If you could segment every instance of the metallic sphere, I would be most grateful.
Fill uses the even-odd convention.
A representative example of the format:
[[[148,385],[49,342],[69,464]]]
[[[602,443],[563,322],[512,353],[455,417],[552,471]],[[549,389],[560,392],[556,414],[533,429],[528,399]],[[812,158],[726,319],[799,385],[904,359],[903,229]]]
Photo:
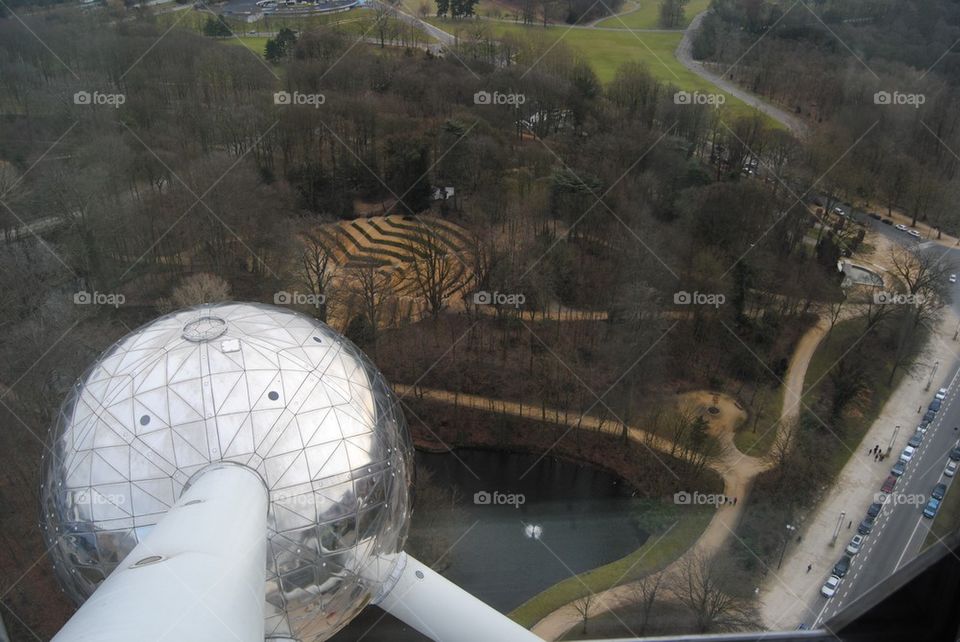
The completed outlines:
[[[51,431],[51,454],[45,457],[41,495],[42,527],[62,588],[78,603],[86,599],[176,501],[191,476],[216,461],[238,462],[258,472],[269,491],[265,600],[266,637],[293,637],[302,641],[327,639],[351,620],[382,588],[370,577],[385,578],[394,570],[389,555],[401,551],[409,523],[412,452],[403,415],[384,378],[358,348],[321,322],[285,309],[260,304],[224,303],[176,311],[141,327],[109,348],[69,392]]]

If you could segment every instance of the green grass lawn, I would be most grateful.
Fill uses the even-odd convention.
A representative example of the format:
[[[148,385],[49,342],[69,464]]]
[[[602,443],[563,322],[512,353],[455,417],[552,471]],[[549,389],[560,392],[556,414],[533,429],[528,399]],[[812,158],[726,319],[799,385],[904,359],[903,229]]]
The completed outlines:
[[[877,350],[877,361],[873,366],[877,374],[873,380],[872,390],[867,401],[856,415],[845,414],[841,426],[831,426],[844,445],[839,447],[835,437],[830,437],[831,445],[826,451],[830,457],[831,478],[843,468],[852,453],[861,448],[861,441],[879,415],[885,403],[902,380],[907,369],[901,368],[894,377],[892,385],[887,385],[888,376],[891,366],[891,355]],[[866,321],[861,317],[838,322],[830,334],[821,343],[811,360],[804,382],[803,402],[810,408],[828,384],[828,372],[842,355],[842,347],[863,334]],[[865,338],[858,345],[862,350],[869,339]],[[801,412],[810,412],[802,408]]]
[[[716,512],[713,507],[668,506],[677,523],[666,537],[659,538],[662,534],[651,534],[643,546],[627,556],[609,564],[568,579],[555,585],[535,596],[511,612],[509,617],[528,628],[553,611],[590,592],[598,592],[617,585],[622,584],[664,568],[683,554],[698,538]]]
[[[641,33],[626,31],[607,31],[584,29],[573,29],[563,26],[529,26],[491,21],[485,23],[494,37],[499,38],[509,34],[521,39],[543,38],[544,50],[558,41],[565,44],[584,56],[603,84],[609,83],[613,78],[618,67],[627,61],[636,60],[645,62],[654,76],[659,80],[683,90],[710,93],[718,92],[714,85],[689,71],[675,58],[674,53],[682,37],[682,32]],[[726,104],[721,109],[726,111],[731,119],[752,114],[755,110],[732,96],[726,94]],[[456,21],[434,18],[426,21],[454,34],[462,26]],[[769,127],[780,127],[774,120],[763,116]],[[474,27],[476,23],[469,23],[466,27]],[[527,61],[530,65],[536,61]]]
[[[223,43],[238,46],[242,46],[247,48],[262,58],[265,53],[265,49],[268,38],[264,37],[248,36],[235,37],[221,39]]]
[[[769,451],[776,438],[779,419],[783,410],[784,396],[784,385],[779,385],[775,390],[765,386],[758,392],[753,411],[755,414],[734,434],[734,443],[738,450],[751,456],[761,456]],[[759,420],[754,421],[756,414],[759,414]]]
[[[659,3],[655,0],[638,0],[639,8],[622,16],[608,18],[598,23],[596,26],[614,28],[645,29],[654,29],[661,28],[659,22]],[[688,25],[692,18],[709,7],[711,0],[690,0],[685,10],[685,19],[680,28],[684,28]],[[630,9],[625,5],[621,11],[627,11]]]

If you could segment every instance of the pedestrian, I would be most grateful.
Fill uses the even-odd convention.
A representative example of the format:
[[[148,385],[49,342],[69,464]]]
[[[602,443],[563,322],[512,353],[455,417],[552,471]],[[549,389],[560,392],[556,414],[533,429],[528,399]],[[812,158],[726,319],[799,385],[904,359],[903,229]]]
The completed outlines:
[[[920,414],[922,409],[922,405],[918,407],[917,415],[918,414]]]
[[[875,453],[874,456],[875,463],[876,462],[877,462],[879,458],[879,454]]]
[[[851,520],[848,524],[848,531],[852,526],[852,522]]]
[[[737,497],[734,497],[733,500],[733,505],[736,505],[737,503]]]
[[[812,564],[808,564],[806,571],[808,574],[812,569]]]

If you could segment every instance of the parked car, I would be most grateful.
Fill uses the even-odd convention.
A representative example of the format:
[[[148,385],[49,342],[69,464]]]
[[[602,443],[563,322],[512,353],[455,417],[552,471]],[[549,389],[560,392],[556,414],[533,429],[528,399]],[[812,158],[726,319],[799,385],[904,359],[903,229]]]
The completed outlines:
[[[835,575],[831,575],[824,584],[821,589],[821,593],[824,597],[829,598],[833,597],[836,593],[842,578]]]
[[[900,460],[892,467],[890,473],[894,476],[898,477],[902,476],[905,471],[906,463],[902,460]]]
[[[941,400],[945,399],[946,396],[948,391],[947,388],[940,388],[937,392],[935,396],[935,399]],[[955,277],[955,274],[950,276]]]
[[[887,225],[891,225],[893,224],[892,220],[888,218],[884,218],[882,221],[882,223]]]
[[[872,517],[876,517],[880,512],[882,508],[882,502],[875,502],[870,505],[867,512],[867,516]]]
[[[931,519],[935,517],[939,508],[941,500],[931,497],[928,501],[922,513],[924,517]]]
[[[929,422],[927,421],[922,421],[918,426],[916,430],[918,432],[925,434],[929,426]]]
[[[899,459],[903,464],[909,463],[916,451],[915,447],[908,445],[903,449],[900,455]]]
[[[941,500],[944,498],[946,490],[946,484],[942,483],[938,483],[933,489],[931,493],[931,496],[936,499]]]
[[[878,221],[882,220],[882,217],[878,214],[871,212],[867,215],[871,218]]]
[[[897,481],[897,477],[891,474],[886,479],[882,485],[881,491],[888,494],[893,491],[896,485]]]
[[[917,230],[913,229],[909,229],[907,233],[912,237],[917,239],[921,239],[921,235]]]
[[[895,228],[900,231],[907,232],[909,228],[906,225],[902,224],[896,224]]]
[[[956,274],[950,274],[949,278],[948,279],[949,283],[954,284],[957,282],[957,278]]]
[[[956,446],[949,452],[949,458],[953,461],[960,461],[960,446]]]
[[[942,405],[942,401],[936,398],[928,405],[928,410],[935,412],[935,413],[939,411]]]
[[[935,418],[936,412],[931,410],[929,410],[924,414],[923,419],[924,422],[930,423]]]
[[[943,474],[947,477],[953,477],[957,471],[958,465],[956,461],[949,461],[946,466]]]
[[[860,550],[862,546],[864,540],[864,536],[858,534],[853,536],[853,537],[848,544],[845,550],[850,555],[856,555]]]
[[[913,434],[908,442],[908,445],[916,449],[922,443],[924,436],[923,432],[918,431]]]
[[[833,568],[833,574],[841,578],[845,576],[849,570],[851,559],[850,555],[846,555],[837,562]]]
[[[861,522],[858,528],[858,533],[862,535],[869,535],[875,523],[875,518],[871,517],[865,517]]]

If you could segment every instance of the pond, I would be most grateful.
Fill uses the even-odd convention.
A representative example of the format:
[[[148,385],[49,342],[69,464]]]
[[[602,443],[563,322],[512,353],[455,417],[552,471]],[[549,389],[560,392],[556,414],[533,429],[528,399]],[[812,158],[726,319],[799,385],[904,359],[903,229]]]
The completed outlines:
[[[459,449],[450,454],[417,453],[418,469],[428,471],[430,480],[419,494],[411,532],[411,545],[432,537],[432,546],[424,548],[435,558],[445,555],[448,565],[442,572],[449,579],[502,612],[508,612],[546,588],[575,574],[606,564],[627,555],[645,542],[648,535],[639,528],[637,518],[645,503],[635,497],[631,487],[614,475],[587,465],[581,465],[548,456],[476,449]],[[383,612],[373,607],[335,639],[355,639],[364,634],[363,640],[419,640],[423,638],[387,616],[374,625]],[[437,489],[443,490],[456,509],[438,508]],[[432,508],[423,506],[426,494],[433,498]],[[430,565],[435,559],[422,559]],[[436,514],[423,515],[429,509]]]

